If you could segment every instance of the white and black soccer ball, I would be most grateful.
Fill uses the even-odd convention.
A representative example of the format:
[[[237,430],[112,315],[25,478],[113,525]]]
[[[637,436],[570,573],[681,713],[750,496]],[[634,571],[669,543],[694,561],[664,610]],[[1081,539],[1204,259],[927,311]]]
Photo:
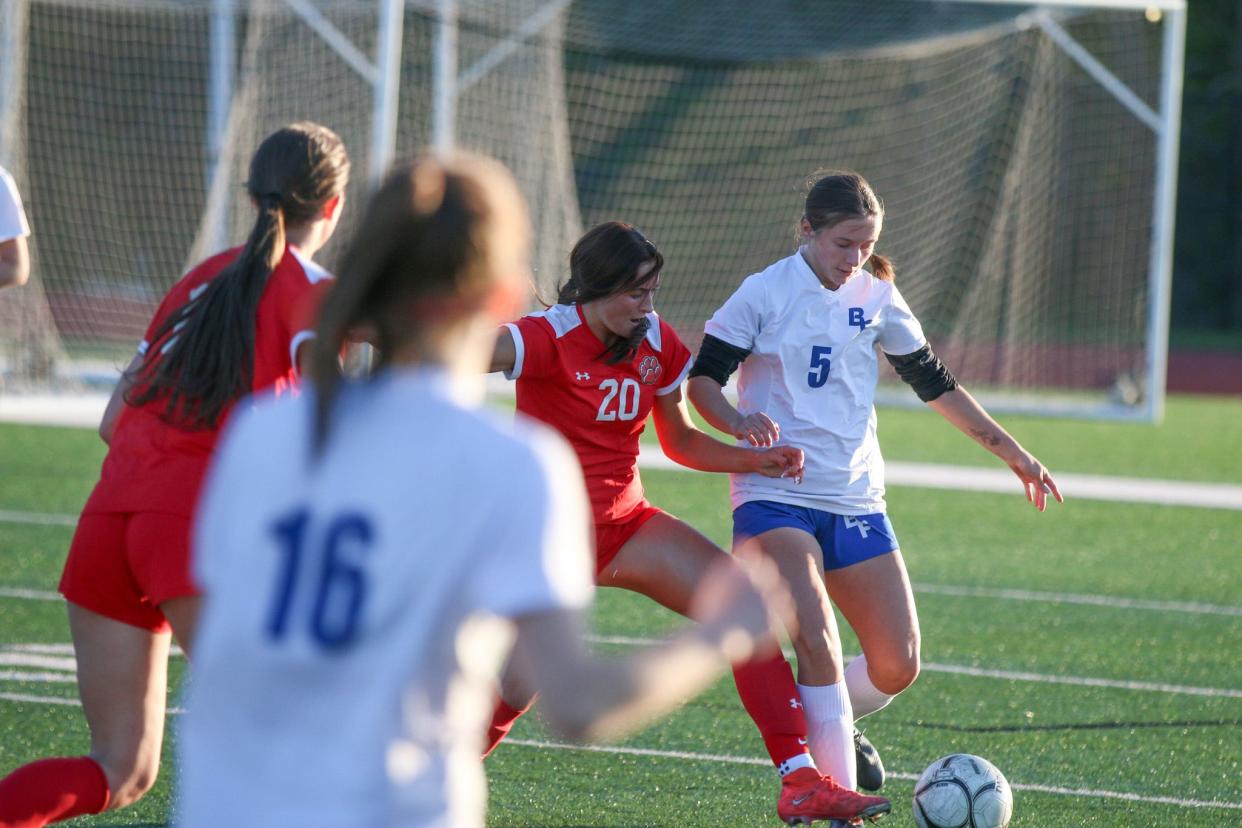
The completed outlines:
[[[915,785],[913,807],[915,821],[920,828],[1005,828],[1009,823],[1014,809],[1011,789],[1003,774],[987,760],[968,754],[953,754],[938,759],[925,770]]]

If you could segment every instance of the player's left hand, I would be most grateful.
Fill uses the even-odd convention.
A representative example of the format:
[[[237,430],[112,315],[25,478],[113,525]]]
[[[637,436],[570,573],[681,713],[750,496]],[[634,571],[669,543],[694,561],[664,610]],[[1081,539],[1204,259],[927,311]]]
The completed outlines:
[[[1050,473],[1037,458],[1024,451],[1021,456],[1013,461],[1009,462],[1009,466],[1022,482],[1028,500],[1041,512],[1046,508],[1048,494],[1053,495],[1059,504],[1065,501]]]
[[[796,483],[801,483],[804,470],[805,455],[802,449],[791,446],[776,446],[756,452],[759,462],[756,471],[765,476],[775,478],[789,477],[794,479]]]

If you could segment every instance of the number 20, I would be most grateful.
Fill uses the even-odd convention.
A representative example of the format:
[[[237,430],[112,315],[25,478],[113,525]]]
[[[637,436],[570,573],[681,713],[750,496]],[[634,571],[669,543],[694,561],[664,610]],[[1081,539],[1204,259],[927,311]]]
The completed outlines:
[[[640,392],[639,385],[635,380],[627,378],[619,382],[613,378],[607,378],[600,383],[599,389],[607,392],[598,409],[597,420],[609,422],[619,420],[624,421],[635,420],[638,411]],[[608,410],[609,405],[619,397],[617,409]]]
[[[807,374],[808,383],[811,388],[818,388],[823,386],[827,381],[831,365],[829,356],[832,352],[831,346],[821,346],[817,345],[812,347],[810,361],[810,366],[813,370]]]

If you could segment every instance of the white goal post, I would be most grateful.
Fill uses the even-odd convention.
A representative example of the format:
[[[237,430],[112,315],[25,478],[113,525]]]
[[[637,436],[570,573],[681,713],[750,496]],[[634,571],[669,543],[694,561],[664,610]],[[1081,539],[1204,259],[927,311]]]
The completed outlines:
[[[1090,75],[1155,134],[1158,144],[1153,205],[1151,249],[1147,278],[1149,301],[1146,323],[1145,394],[1140,406],[1112,414],[1151,422],[1160,422],[1164,414],[1168,365],[1168,348],[1179,149],[1185,56],[1186,0],[1044,0],[1035,14],[1040,27]],[[1057,8],[1108,8],[1141,12],[1151,21],[1165,20],[1162,36],[1158,111],[1154,110],[1060,27],[1046,9]],[[961,2],[1018,4],[1020,0],[961,0]]]
[[[584,227],[612,217],[634,222],[659,245],[669,263],[659,309],[695,347],[704,321],[745,276],[791,251],[803,181],[818,167],[848,167],[866,174],[888,206],[881,251],[895,259],[901,288],[951,369],[992,408],[1158,422],[1163,412],[1186,3],[1182,0],[1053,0],[1035,5],[1008,0],[837,0],[830,2],[722,0],[286,0],[0,0],[0,160],[15,173],[33,221],[34,278],[26,290],[0,292],[0,374],[8,395],[30,385],[116,374],[159,298],[188,263],[244,236],[251,212],[240,186],[249,154],[265,132],[291,119],[321,120],[343,136],[355,163],[347,204],[355,208],[394,157],[425,147],[471,149],[497,156],[513,170],[534,213],[536,286],[545,300],[564,275],[567,252]],[[332,268],[359,212],[350,208],[323,259]],[[908,390],[888,382],[881,398],[917,403]]]

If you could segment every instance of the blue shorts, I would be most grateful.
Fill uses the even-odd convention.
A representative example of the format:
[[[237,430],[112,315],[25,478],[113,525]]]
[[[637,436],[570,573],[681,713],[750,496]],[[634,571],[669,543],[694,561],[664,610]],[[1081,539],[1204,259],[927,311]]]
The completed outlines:
[[[733,540],[735,544],[773,529],[787,527],[801,530],[816,538],[822,551],[824,570],[839,569],[898,550],[899,546],[893,527],[885,512],[851,516],[845,516],[810,508],[769,501],[749,501],[734,510]]]

